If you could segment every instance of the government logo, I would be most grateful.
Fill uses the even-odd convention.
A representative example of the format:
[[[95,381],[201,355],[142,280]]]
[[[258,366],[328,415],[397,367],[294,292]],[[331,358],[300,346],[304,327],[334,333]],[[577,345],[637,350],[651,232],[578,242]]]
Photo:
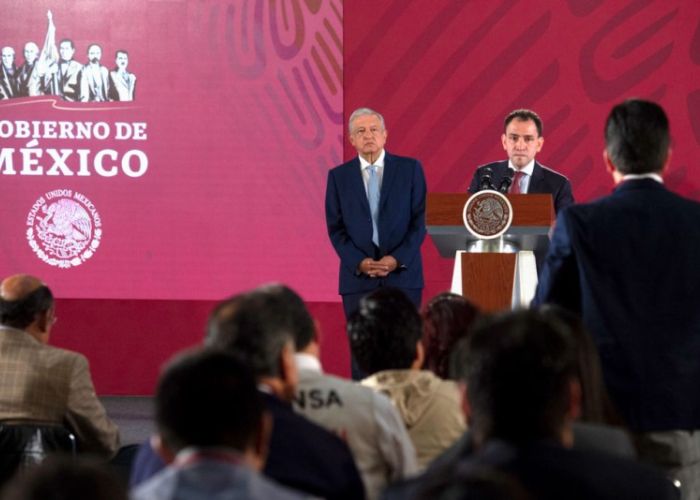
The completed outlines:
[[[69,268],[78,266],[93,256],[100,243],[102,232],[102,224],[100,216],[94,204],[83,194],[69,189],[58,189],[46,193],[35,201],[27,217],[27,227],[26,234],[29,245],[38,257],[47,264],[61,268]]]
[[[469,232],[478,238],[483,239],[491,239],[499,237],[508,230],[512,222],[513,213],[512,206],[506,196],[496,191],[490,190],[486,190],[473,194],[467,201],[463,210],[463,220],[465,225]]]

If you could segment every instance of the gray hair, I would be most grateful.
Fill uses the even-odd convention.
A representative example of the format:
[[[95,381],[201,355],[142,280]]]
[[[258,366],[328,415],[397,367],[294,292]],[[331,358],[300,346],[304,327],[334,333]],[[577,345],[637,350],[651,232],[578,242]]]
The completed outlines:
[[[379,120],[381,124],[382,130],[386,130],[385,123],[383,116],[379,113],[369,108],[365,107],[362,107],[355,110],[351,115],[348,122],[348,129],[349,133],[352,133],[352,124],[354,120],[361,116],[372,115],[376,116]]]

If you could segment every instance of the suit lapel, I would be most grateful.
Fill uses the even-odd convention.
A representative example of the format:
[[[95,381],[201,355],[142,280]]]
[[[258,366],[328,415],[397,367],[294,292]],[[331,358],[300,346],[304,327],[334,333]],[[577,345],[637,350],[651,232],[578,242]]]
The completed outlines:
[[[535,162],[532,175],[528,189],[528,193],[534,194],[537,193],[543,193],[543,188],[544,174],[542,168],[536,160]]]
[[[380,193],[380,206],[379,208],[380,214],[387,201],[391,189],[394,183],[393,180],[396,174],[397,166],[393,157],[389,153],[385,153],[384,165],[384,169],[382,177],[382,183]]]

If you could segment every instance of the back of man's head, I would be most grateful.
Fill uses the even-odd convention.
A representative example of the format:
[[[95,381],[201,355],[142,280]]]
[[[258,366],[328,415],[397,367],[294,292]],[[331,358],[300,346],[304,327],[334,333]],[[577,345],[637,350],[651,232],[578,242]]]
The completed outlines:
[[[409,369],[416,359],[417,353],[417,345],[422,335],[422,322],[417,308],[403,292],[394,288],[385,287],[377,289],[361,299],[357,310],[348,321],[347,329],[353,355],[361,370],[370,375],[382,370],[397,369]]]
[[[268,314],[272,315],[291,332],[294,339],[295,347],[297,351],[303,350],[316,340],[316,332],[313,319],[306,306],[302,298],[292,289],[282,284],[270,284],[259,288],[260,291],[269,294],[269,309]]]
[[[669,124],[668,119],[664,111],[658,104],[648,101],[636,99],[630,99],[615,106],[611,111],[607,119],[605,130],[606,151],[609,159],[618,171],[623,174],[634,174],[657,173],[662,171],[668,159],[670,140]]]
[[[287,294],[279,291],[277,287],[261,287],[248,293],[232,297],[218,306],[213,312],[208,323],[208,332],[204,343],[208,346],[224,350],[240,358],[249,366],[257,378],[282,376],[280,358],[286,346],[294,346],[294,340],[290,318],[287,315],[287,307],[284,303]]]
[[[570,333],[565,325],[534,311],[520,311],[507,313],[482,320],[475,328],[471,336],[460,344],[456,351],[453,367],[455,377],[465,382],[472,427],[477,444],[494,437],[517,443],[550,438],[561,441],[571,401],[571,388],[576,372],[576,355],[574,343]]]
[[[186,447],[225,447],[244,452],[254,447],[262,427],[263,404],[253,376],[248,368],[230,354],[219,351],[206,349],[201,351],[180,355],[167,366],[161,377],[156,391],[155,404],[156,424],[162,440],[169,450],[176,452]]]
[[[37,278],[26,275],[15,275],[7,278],[0,283],[0,324],[19,329],[25,329],[41,316],[46,314],[54,305],[54,300],[50,289]]]
[[[21,474],[16,474],[0,493],[0,497],[6,500],[72,500],[79,499],[102,500],[128,500],[127,486],[122,478],[115,473],[116,469],[95,458],[83,456],[77,457],[67,455],[55,454],[49,456],[39,464],[23,470]]]

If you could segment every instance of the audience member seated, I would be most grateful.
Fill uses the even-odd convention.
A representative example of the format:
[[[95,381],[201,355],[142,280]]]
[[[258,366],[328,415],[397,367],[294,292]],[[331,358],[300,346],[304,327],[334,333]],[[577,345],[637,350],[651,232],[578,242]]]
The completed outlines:
[[[362,384],[389,396],[401,415],[416,449],[419,465],[423,468],[434,458],[454,443],[465,431],[464,417],[460,405],[460,392],[455,382],[442,380],[430,371],[421,369],[424,358],[421,318],[414,304],[400,290],[388,287],[382,287],[372,292],[360,300],[359,308],[351,317],[348,323],[348,335],[353,353],[360,369],[371,376],[362,380]]]
[[[91,458],[82,457],[78,458],[63,455],[55,455],[48,458],[40,464],[15,477],[0,494],[0,498],[4,500],[78,500],[82,499],[97,500],[128,500],[128,493],[125,483],[104,463]]]
[[[87,359],[83,355],[47,345],[52,327],[56,320],[54,301],[50,289],[37,278],[25,275],[17,275],[6,278],[0,285],[0,421],[17,424],[26,423],[65,425],[77,438],[79,451],[110,457],[117,451],[119,443],[118,429],[109,419],[94,390]]]
[[[298,375],[294,358],[294,341],[291,333],[275,314],[271,306],[274,301],[264,289],[236,296],[218,305],[210,317],[205,345],[233,354],[253,371],[267,409],[271,413],[273,422],[266,465],[263,471],[265,475],[289,487],[318,497],[338,499],[365,499],[364,487],[350,450],[341,439],[293,411],[291,402],[295,394]],[[152,446],[145,445],[140,450],[132,470],[132,485],[144,480],[162,467],[162,461],[157,460]]]
[[[489,466],[465,463],[449,475],[432,477],[428,488],[423,489],[414,500],[538,500],[527,492],[521,483],[513,475]]]
[[[604,385],[597,352],[580,319],[568,311],[554,305],[548,305],[538,308],[543,318],[564,323],[576,345],[577,361],[577,377],[581,386],[581,412],[572,424],[574,449],[603,452],[630,459],[636,458],[635,446],[608,398]],[[425,474],[444,474],[443,469],[452,469],[461,458],[474,452],[471,433],[467,431],[456,443],[433,461]],[[451,376],[457,378],[464,368],[459,366],[453,366],[456,360],[451,356]]]
[[[271,423],[253,376],[245,366],[229,354],[212,350],[206,350],[182,355],[171,362],[162,375],[156,392],[155,405],[157,433],[156,446],[160,456],[170,465],[132,492],[132,500],[207,499],[211,498],[272,499],[294,499],[302,496],[267,479],[259,473],[264,464]]]
[[[479,312],[477,308],[463,296],[448,292],[444,292],[437,295],[426,305],[422,313],[423,323],[423,341],[425,353],[425,359],[423,368],[431,371],[441,378],[446,379],[450,378],[449,361],[450,355],[458,341],[468,335],[472,324],[478,316]]]
[[[270,285],[259,290],[269,293],[269,313],[280,320],[294,336],[296,351],[295,356],[299,377],[294,405],[295,411],[345,439],[352,452],[364,483],[368,498],[376,499],[387,484],[417,472],[416,452],[401,417],[387,397],[359,384],[323,373],[319,359],[320,348],[317,336],[317,327],[302,300],[294,291],[284,285]]]
[[[425,498],[425,492],[431,491],[431,498],[440,498],[435,489],[437,481],[446,489],[459,482],[458,471],[473,467],[489,467],[511,474],[535,499],[615,499],[677,499],[680,491],[654,468],[604,453],[572,449],[573,435],[572,422],[580,413],[582,391],[578,377],[576,344],[569,328],[559,321],[535,311],[508,312],[483,321],[457,349],[454,366],[459,370],[457,374],[465,385],[464,407],[470,423],[474,452],[461,457],[452,471],[444,470],[393,486],[386,492],[385,499]]]

